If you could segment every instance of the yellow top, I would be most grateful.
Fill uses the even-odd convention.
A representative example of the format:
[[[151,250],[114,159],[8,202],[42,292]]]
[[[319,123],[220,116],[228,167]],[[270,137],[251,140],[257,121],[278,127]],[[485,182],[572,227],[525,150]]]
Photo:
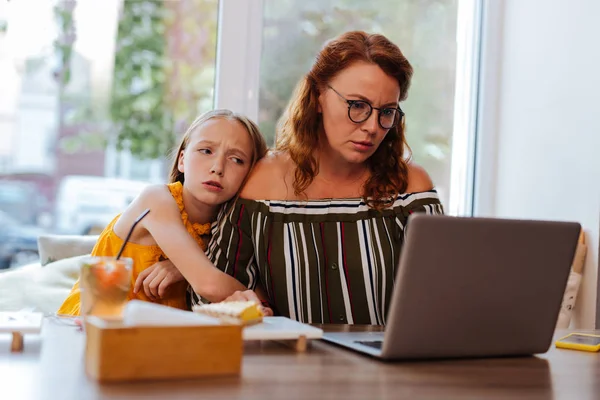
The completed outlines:
[[[149,299],[142,290],[135,294],[133,292],[133,286],[139,274],[156,263],[167,258],[158,245],[144,245],[132,243],[128,243],[123,252],[122,256],[133,260],[132,282],[128,300],[136,299],[153,302],[181,309],[187,309],[186,294],[188,284],[184,281],[177,283],[170,288],[166,297],[155,301]],[[202,236],[210,232],[210,223],[203,224],[191,223],[188,219],[188,215],[184,208],[182,194],[183,188],[181,182],[176,182],[167,185],[180,210],[182,220],[187,230],[203,250],[207,250]],[[92,251],[92,256],[116,256],[123,243],[122,239],[115,234],[113,227],[120,216],[118,214],[100,235],[98,240]],[[68,315],[80,315],[80,295],[79,280],[74,285],[69,295],[57,312],[57,314]]]

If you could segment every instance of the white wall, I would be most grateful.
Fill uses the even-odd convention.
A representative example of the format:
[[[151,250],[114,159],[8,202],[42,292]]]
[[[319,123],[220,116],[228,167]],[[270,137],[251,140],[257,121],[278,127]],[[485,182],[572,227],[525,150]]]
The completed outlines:
[[[487,16],[484,20],[484,51],[482,78],[483,89],[481,123],[482,135],[479,183],[480,195],[476,200],[476,214],[506,217],[580,221],[586,231],[589,249],[575,313],[574,326],[580,328],[593,328],[595,324],[600,220],[600,27],[600,0],[487,0]]]

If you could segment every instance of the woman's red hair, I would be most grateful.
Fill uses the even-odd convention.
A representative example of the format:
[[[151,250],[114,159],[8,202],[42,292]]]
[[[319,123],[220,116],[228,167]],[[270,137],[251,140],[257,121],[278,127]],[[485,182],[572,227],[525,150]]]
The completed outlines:
[[[384,72],[398,81],[400,89],[400,101],[406,99],[413,71],[412,67],[399,48],[383,35],[355,31],[346,33],[327,43],[318,55],[310,71],[299,83],[285,113],[279,122],[275,149],[288,153],[296,166],[295,177],[293,185],[296,195],[302,194],[311,183],[318,172],[318,163],[314,155],[319,146],[319,138],[322,127],[321,116],[318,111],[318,99],[320,92],[337,74],[357,61],[363,61],[378,65]],[[369,206],[376,209],[384,208],[407,188],[408,159],[405,155],[405,151],[411,152],[405,140],[404,118],[398,125],[389,131],[377,150],[367,161],[371,176],[364,186],[362,196]]]

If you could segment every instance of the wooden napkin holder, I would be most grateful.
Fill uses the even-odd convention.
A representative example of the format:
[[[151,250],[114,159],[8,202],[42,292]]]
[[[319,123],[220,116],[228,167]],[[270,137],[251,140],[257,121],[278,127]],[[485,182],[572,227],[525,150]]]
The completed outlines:
[[[88,316],[85,325],[86,336],[85,365],[87,375],[101,382],[134,381],[139,380],[191,378],[226,375],[238,375],[241,370],[241,362],[243,350],[242,327],[238,325],[168,326],[124,326],[121,321],[112,321]]]

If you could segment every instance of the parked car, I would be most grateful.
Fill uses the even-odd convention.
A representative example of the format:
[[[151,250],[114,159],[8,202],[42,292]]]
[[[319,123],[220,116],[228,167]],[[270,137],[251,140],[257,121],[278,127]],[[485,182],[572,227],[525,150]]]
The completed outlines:
[[[141,192],[149,183],[130,180],[91,176],[67,176],[61,181],[55,201],[56,207],[55,217],[57,233],[66,234],[99,234],[117,214],[123,212],[126,208]]]
[[[0,211],[0,269],[12,268],[39,260],[37,240],[39,235],[43,233],[43,230],[35,226],[24,225],[4,212]]]
[[[19,222],[29,225],[38,225],[47,212],[47,200],[33,182],[15,181],[0,179],[0,210],[6,213]]]

